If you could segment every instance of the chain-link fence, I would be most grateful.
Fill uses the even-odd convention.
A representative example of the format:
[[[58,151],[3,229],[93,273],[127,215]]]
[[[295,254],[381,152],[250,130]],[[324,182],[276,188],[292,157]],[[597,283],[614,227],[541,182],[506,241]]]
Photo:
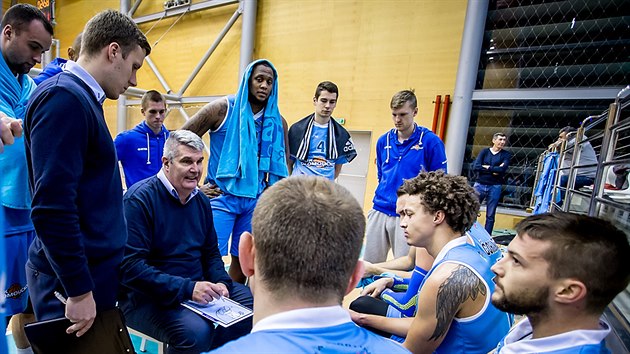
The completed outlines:
[[[504,132],[508,138],[507,150],[513,153],[513,158],[505,179],[505,188],[500,205],[524,209],[529,205],[535,178],[538,158],[558,136],[559,129],[565,126],[579,127],[582,120],[590,115],[598,115],[608,108],[613,99],[589,99],[589,89],[623,87],[630,82],[630,0],[614,0],[548,1],[542,0],[498,0],[491,2],[486,22],[476,86],[476,90],[516,89],[509,100],[492,98],[492,94],[485,94],[483,100],[474,100],[462,173],[473,181],[472,163],[482,148],[491,146],[492,135],[497,132]],[[578,100],[566,93],[554,96],[549,89],[572,88],[582,90]],[[519,96],[522,89],[538,93],[534,101]]]
[[[506,174],[504,191],[501,205],[506,207],[527,208],[529,204],[535,182],[537,164],[539,156],[545,151],[550,144],[557,140],[559,131],[562,127],[567,126],[579,127],[580,123],[588,116],[601,114],[610,104],[610,100],[582,100],[578,101],[513,101],[509,102],[487,101],[474,103],[467,141],[462,174],[467,177],[471,182],[475,180],[475,174],[472,167],[474,160],[481,150],[492,145],[492,137],[495,132],[502,132],[507,135],[506,150],[510,151],[513,155],[510,166]]]
[[[476,89],[577,87],[612,86],[626,86],[630,72],[630,0],[585,0],[577,1],[504,0],[492,1],[488,15]]]

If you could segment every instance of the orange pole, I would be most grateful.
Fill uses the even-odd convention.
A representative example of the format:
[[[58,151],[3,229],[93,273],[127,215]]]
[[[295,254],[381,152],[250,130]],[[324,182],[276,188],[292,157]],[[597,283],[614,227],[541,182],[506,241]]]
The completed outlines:
[[[439,136],[442,141],[444,141],[446,130],[446,125],[449,111],[450,99],[450,95],[445,95],[445,98],[443,102],[444,107],[443,107],[442,111],[442,115],[440,125]]]
[[[432,124],[432,128],[431,130],[435,133],[437,133],[437,129],[439,114],[440,105],[441,101],[441,95],[437,95],[434,104],[435,104],[434,108],[434,112]]]

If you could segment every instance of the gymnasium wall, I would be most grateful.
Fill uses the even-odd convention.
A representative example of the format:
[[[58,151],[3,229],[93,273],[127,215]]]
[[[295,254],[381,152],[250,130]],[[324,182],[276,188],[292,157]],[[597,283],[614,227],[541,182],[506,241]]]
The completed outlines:
[[[258,0],[258,7],[254,58],[269,58],[279,71],[279,104],[281,112],[290,124],[312,112],[312,99],[315,87],[320,81],[329,80],[339,84],[340,94],[335,116],[346,119],[345,127],[349,130],[372,131],[372,147],[364,207],[369,210],[376,185],[376,169],[373,163],[376,139],[392,127],[389,102],[393,93],[406,88],[415,88],[419,105],[418,124],[431,127],[435,95],[453,94],[466,7],[466,0],[414,0],[388,1],[366,0]],[[187,14],[180,19],[173,17],[140,26],[152,44],[161,39],[154,47],[151,57],[173,90],[177,92],[238,6],[228,6]],[[222,95],[234,92],[237,88],[241,29],[240,17],[185,94],[188,95]],[[88,19],[105,8],[119,9],[119,1],[56,0],[56,36],[60,40],[63,54]],[[138,73],[139,88],[164,90],[145,63]],[[151,14],[162,10],[162,1],[144,0],[134,16]],[[110,130],[116,134],[116,102],[107,100],[104,106]],[[175,112],[167,118],[166,125],[170,130],[180,127],[184,119]],[[141,121],[138,107],[130,107],[128,128]],[[187,110],[192,114],[199,107],[192,107]]]

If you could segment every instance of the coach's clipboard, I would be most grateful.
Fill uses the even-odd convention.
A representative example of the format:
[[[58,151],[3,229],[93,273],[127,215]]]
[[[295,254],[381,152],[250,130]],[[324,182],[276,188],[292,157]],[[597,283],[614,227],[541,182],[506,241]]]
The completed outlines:
[[[60,353],[71,354],[122,354],[135,353],[122,313],[119,308],[98,312],[92,327],[80,337],[76,337],[76,333],[67,334],[65,330],[73,324],[66,318],[59,318],[32,323],[25,326],[25,332],[35,354],[56,354]]]

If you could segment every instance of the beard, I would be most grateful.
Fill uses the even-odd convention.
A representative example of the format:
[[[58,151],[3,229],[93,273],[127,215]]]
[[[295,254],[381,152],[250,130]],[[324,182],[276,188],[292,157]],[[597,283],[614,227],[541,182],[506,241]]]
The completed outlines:
[[[491,299],[492,304],[498,309],[502,311],[518,315],[525,315],[544,312],[547,307],[547,301],[549,294],[549,289],[547,288],[524,289],[517,293],[513,293],[509,295],[501,288],[502,292],[500,297],[498,299],[494,296]],[[494,295],[499,295],[495,293]]]

